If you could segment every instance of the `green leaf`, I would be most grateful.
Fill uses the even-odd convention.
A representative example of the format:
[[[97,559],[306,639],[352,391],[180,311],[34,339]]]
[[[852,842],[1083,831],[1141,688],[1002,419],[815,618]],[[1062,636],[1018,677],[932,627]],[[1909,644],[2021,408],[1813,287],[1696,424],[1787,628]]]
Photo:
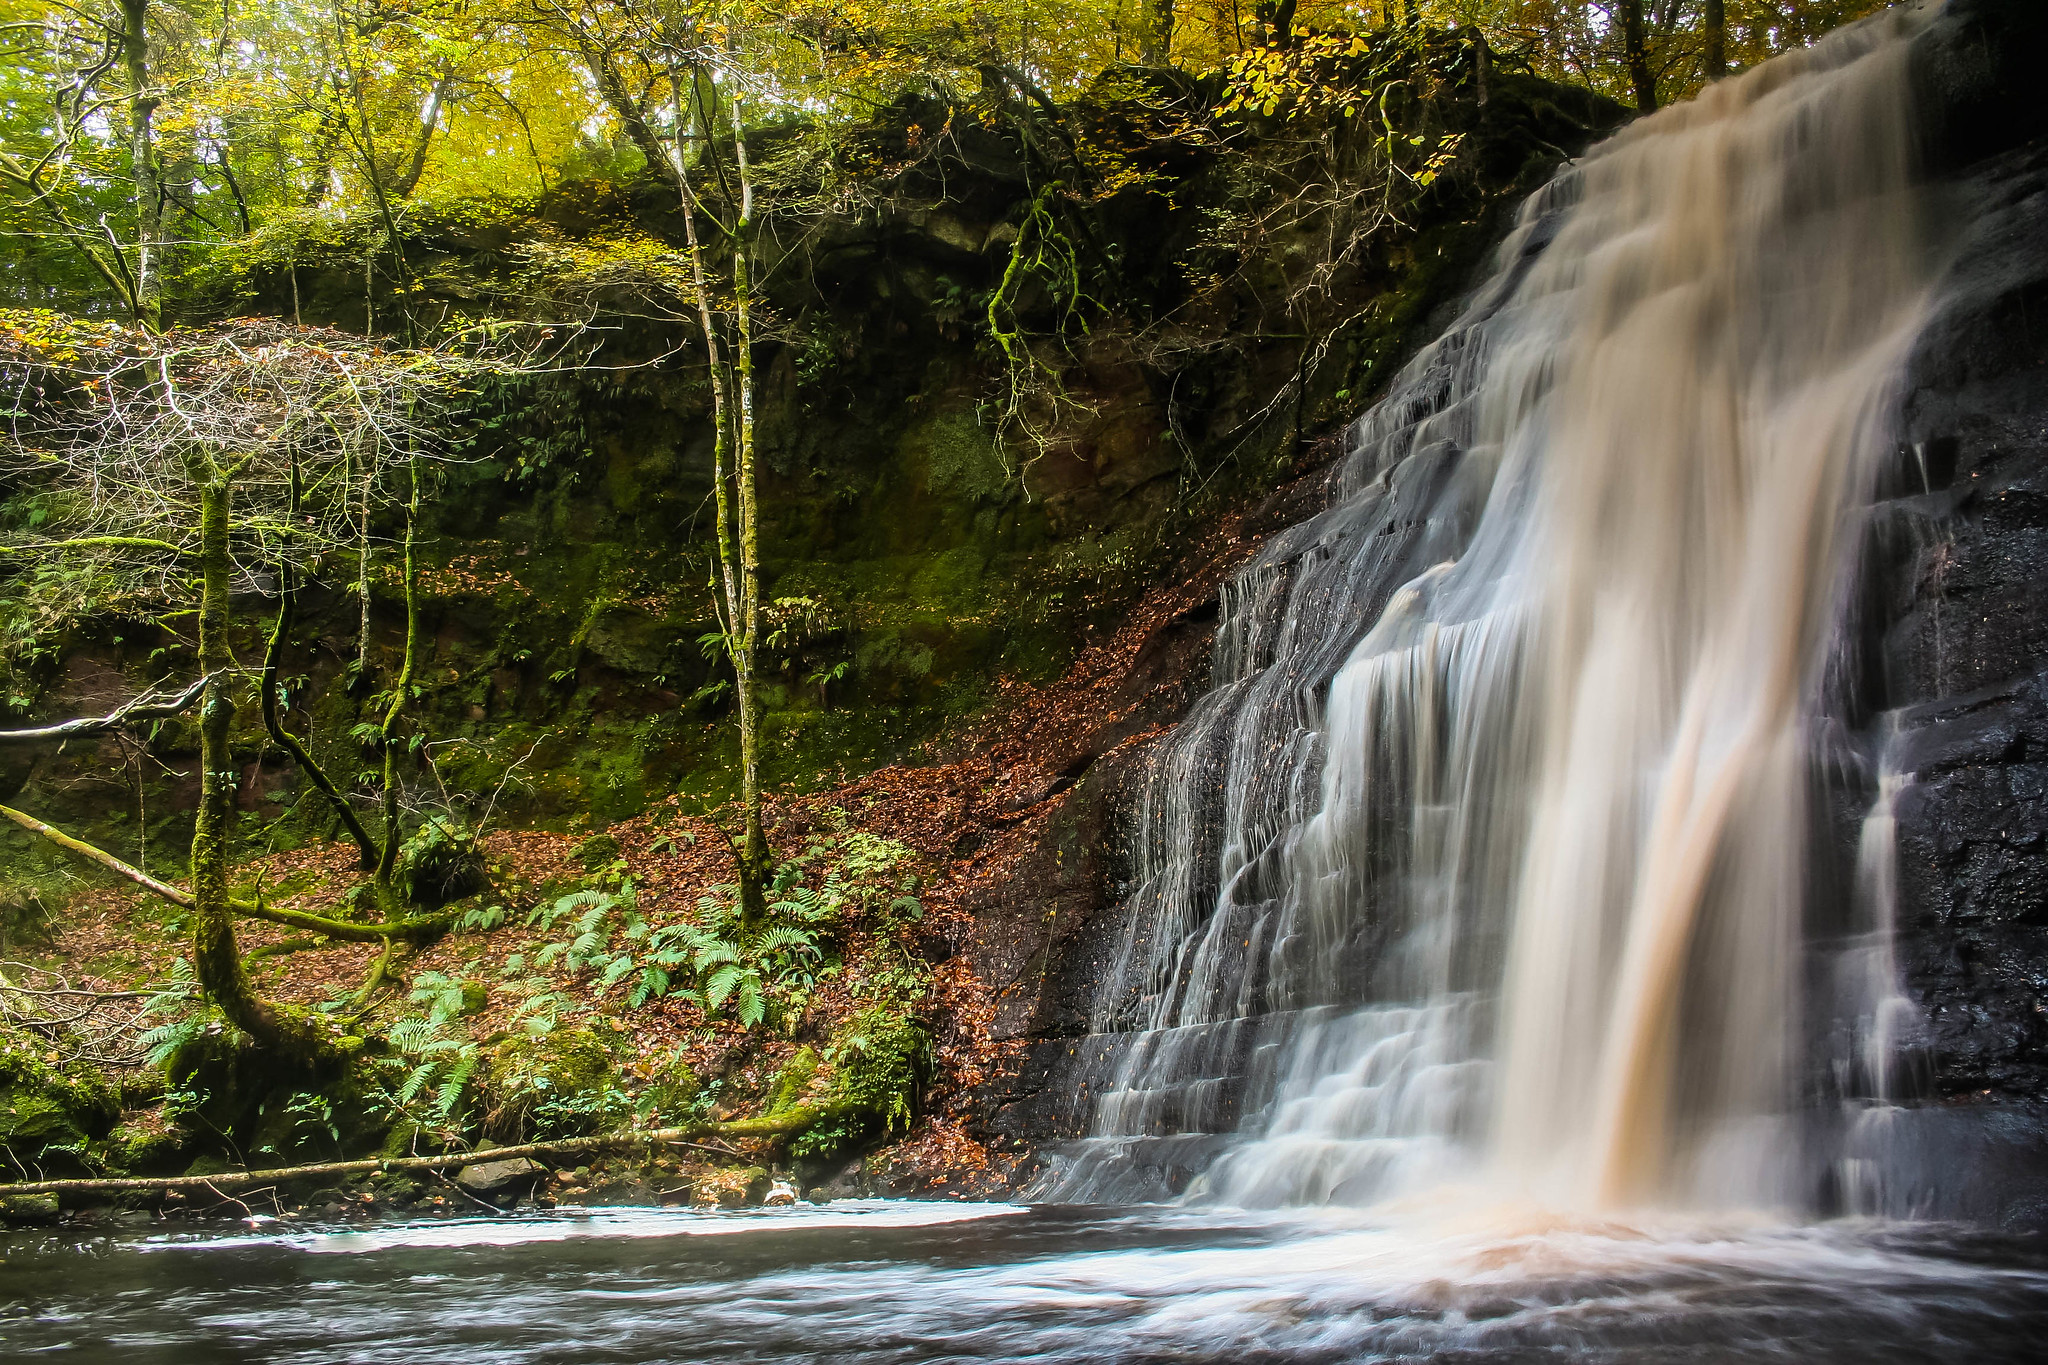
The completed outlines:
[[[704,994],[706,1004],[713,1009],[720,1007],[746,974],[738,965],[727,963],[712,974],[705,983]]]

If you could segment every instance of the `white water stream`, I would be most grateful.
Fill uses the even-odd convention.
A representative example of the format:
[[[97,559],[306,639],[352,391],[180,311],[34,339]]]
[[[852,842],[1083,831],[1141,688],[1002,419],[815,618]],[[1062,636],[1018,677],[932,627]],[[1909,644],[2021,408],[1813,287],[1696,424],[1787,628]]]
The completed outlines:
[[[1181,1186],[1240,1205],[1366,1203],[1456,1180],[1553,1207],[1798,1207],[1814,1166],[1795,1118],[1808,1045],[1802,1010],[1810,772],[1862,510],[1892,444],[1893,385],[1945,264],[1943,229],[1916,180],[1906,51],[1924,16],[1894,11],[1639,122],[1568,168],[1526,205],[1490,282],[1354,428],[1331,510],[1279,536],[1224,590],[1215,687],[1156,755],[1139,820],[1126,942],[1092,1021],[1098,1032],[1134,1032],[1114,1085],[1095,1099],[1093,1134],[1037,1193],[1067,1199],[1127,1199]],[[1889,906],[1869,909],[1849,982],[1860,1051],[1885,1053],[1910,1029],[1891,969]],[[1888,898],[1890,776],[1865,840],[1866,897]],[[1879,1055],[1856,1064],[1882,1078],[1893,1062]]]

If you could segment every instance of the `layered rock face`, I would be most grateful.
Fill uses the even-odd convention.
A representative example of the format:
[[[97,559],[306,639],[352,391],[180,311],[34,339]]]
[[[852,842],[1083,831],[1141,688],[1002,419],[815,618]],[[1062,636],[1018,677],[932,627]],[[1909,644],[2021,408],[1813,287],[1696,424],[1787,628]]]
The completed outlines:
[[[1896,390],[1900,451],[1880,479],[1843,619],[1845,640],[1813,761],[1816,825],[1810,848],[1809,942],[1825,949],[1853,933],[1847,914],[1873,804],[1890,791],[1894,968],[1913,1017],[1900,1041],[1908,1062],[1886,1088],[1901,1107],[1892,1112],[1879,1200],[1889,1210],[2034,1225],[2048,1212],[2048,937],[2048,139],[2042,114],[2021,97],[2026,75],[2048,56],[2048,20],[2033,5],[2002,0],[1956,0],[1914,43],[1913,78],[1926,132],[1925,161],[1944,215],[1958,224],[1937,310],[1920,335]],[[987,1093],[990,1130],[1012,1144],[1041,1145],[1084,1134],[1138,1034],[1088,1032],[1087,1017],[1125,929],[1113,907],[1128,873],[1112,841],[1098,852],[1088,836],[1128,826],[1135,755],[1084,776],[1067,819],[1077,859],[1048,860],[1042,918],[1032,924],[1010,904],[990,906],[985,966],[1011,989],[1004,1019],[1027,1047],[1018,1073]],[[1819,1129],[1839,1124],[1834,1105],[1867,1082],[1840,1074],[1825,982],[1813,982],[1805,1095]],[[1807,1197],[1821,1209],[1854,1206],[1857,1197],[1821,1172]],[[1250,1063],[1218,1057],[1219,1075]]]
[[[1902,946],[1907,982],[1926,1008],[1934,1063],[1932,1084],[1942,1098],[2048,1098],[2048,147],[2039,113],[2020,107],[2023,65],[2042,58],[2045,23],[2035,14],[2027,47],[2020,6],[1958,6],[1956,29],[1987,43],[1928,65],[1927,84],[1950,95],[1941,155],[1952,165],[1952,212],[1969,225],[1952,270],[1944,308],[1920,339],[1906,377],[1904,449],[1891,500],[1882,507],[1871,567],[1876,609],[1865,628],[1883,706],[1898,709],[1899,769],[1914,775],[1898,802]]]

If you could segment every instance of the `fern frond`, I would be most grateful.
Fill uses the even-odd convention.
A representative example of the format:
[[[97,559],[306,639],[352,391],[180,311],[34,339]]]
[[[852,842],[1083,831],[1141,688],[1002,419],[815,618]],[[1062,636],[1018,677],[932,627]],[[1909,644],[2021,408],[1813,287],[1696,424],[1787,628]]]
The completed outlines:
[[[705,1004],[712,1009],[718,1008],[739,984],[745,974],[742,968],[730,962],[722,966],[707,979],[704,989]]]
[[[732,944],[715,940],[696,951],[693,963],[695,970],[701,973],[711,966],[723,963],[738,963],[740,954]]]

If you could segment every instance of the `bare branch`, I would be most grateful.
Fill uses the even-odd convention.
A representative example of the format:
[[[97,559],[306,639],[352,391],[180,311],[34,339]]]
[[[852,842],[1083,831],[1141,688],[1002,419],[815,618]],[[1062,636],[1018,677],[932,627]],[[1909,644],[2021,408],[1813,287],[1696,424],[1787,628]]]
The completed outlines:
[[[44,727],[0,732],[0,744],[17,743],[35,743],[101,733],[119,728],[131,721],[163,718],[180,714],[190,707],[204,690],[208,678],[201,677],[179,693],[173,694],[155,690],[142,694],[104,716],[76,719]]]

